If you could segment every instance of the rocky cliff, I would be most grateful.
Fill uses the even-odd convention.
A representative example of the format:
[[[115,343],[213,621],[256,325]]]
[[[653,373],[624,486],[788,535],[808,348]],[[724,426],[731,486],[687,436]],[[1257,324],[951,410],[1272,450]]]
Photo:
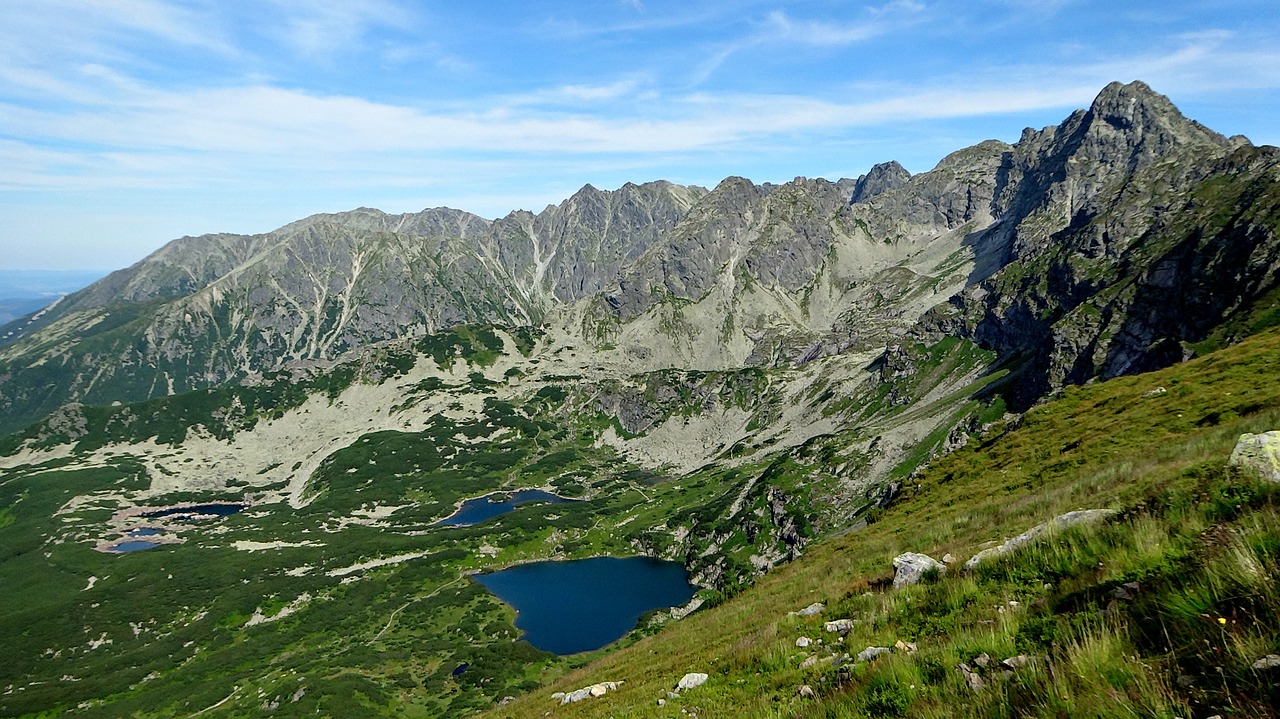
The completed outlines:
[[[1197,342],[1238,340],[1246,327],[1268,322],[1276,285],[1280,164],[1276,148],[1254,148],[1241,138],[1227,139],[1183,117],[1169,101],[1141,83],[1107,86],[1089,110],[1076,112],[1060,126],[1026,132],[1004,157],[1000,170],[1000,190],[991,205],[996,222],[973,241],[988,246],[996,261],[946,304],[934,310],[922,324],[923,336],[960,335],[1008,355],[1029,359],[1019,400],[1029,402],[1062,385],[1153,369],[1194,356]]]

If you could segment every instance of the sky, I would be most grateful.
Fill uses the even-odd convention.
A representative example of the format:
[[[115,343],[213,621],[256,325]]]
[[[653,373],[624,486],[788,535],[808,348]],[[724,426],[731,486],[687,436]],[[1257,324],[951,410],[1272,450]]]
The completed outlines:
[[[797,177],[857,177],[878,162],[897,160],[913,172],[927,171],[949,152],[992,138],[1015,142],[1023,128],[1055,124],[1113,80],[1142,80],[1172,99],[1185,114],[1227,135],[1244,134],[1257,144],[1280,144],[1280,2],[1261,1],[909,0],[746,0],[436,1],[426,0],[3,0],[0,4],[0,269],[113,269],[130,265],[174,238],[214,232],[263,233],[307,215],[369,206],[396,213],[448,205],[490,218],[560,202],[588,182],[603,190],[656,179],[713,187],[727,175],[778,183]]]

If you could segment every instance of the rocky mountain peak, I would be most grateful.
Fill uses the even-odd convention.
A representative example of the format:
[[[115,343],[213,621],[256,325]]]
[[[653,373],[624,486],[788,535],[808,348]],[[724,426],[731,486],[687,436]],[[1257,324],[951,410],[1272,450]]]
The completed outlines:
[[[1144,83],[1137,81],[1127,84],[1113,82],[1102,90],[1091,105],[1088,115],[1092,122],[1091,131],[1095,133],[1112,132],[1127,135],[1132,147],[1141,146],[1143,159],[1156,159],[1175,146],[1203,144],[1226,148],[1231,144],[1226,138],[1185,117],[1167,97],[1156,92]]]
[[[858,178],[849,201],[852,204],[862,202],[885,192],[905,186],[911,177],[911,173],[895,160],[874,165],[869,172]]]

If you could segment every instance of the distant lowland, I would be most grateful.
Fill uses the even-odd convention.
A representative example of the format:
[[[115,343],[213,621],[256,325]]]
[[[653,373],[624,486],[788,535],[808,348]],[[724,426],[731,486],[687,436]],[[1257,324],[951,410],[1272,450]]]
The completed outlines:
[[[105,276],[108,272],[99,270],[30,270],[0,269],[0,325],[8,324],[14,320],[42,309],[61,297],[83,288]]]

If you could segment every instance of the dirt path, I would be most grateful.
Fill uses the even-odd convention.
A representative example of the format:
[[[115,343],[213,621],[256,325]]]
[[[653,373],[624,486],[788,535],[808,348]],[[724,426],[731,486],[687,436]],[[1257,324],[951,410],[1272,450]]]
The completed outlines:
[[[367,643],[371,645],[378,641],[391,627],[398,613],[412,604],[425,599],[430,599],[448,587],[458,583],[465,578],[460,575],[458,578],[438,588],[429,594],[421,597],[417,597],[410,600],[395,610],[391,615],[386,625],[379,633]]]

